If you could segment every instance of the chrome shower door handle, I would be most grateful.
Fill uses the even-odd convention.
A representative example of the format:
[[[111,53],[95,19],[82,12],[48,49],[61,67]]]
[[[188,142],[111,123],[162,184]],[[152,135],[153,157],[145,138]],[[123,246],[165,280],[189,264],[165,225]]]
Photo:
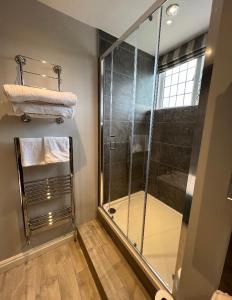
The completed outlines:
[[[113,140],[113,138],[115,138],[114,134],[113,136],[112,134],[110,137],[110,150],[116,150],[116,141]]]

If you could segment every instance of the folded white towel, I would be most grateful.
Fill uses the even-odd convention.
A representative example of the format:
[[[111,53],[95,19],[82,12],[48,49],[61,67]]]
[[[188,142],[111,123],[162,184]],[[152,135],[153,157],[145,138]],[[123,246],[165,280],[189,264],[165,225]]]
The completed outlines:
[[[65,162],[69,161],[70,157],[69,156],[69,138],[67,137],[44,137],[44,143],[45,161],[46,163],[50,163]]]
[[[20,138],[21,161],[23,167],[33,166],[36,165],[41,165],[45,164],[44,158],[44,154],[43,139],[41,138]]]
[[[222,291],[217,290],[213,295],[211,299],[212,300],[232,300],[232,296],[231,296],[226,293],[220,292]]]
[[[73,107],[69,107],[53,105],[43,104],[43,105],[31,103],[12,103],[13,110],[15,114],[21,115],[25,113],[28,114],[32,114],[35,116],[41,117],[56,116],[61,116],[68,119],[72,119],[74,115],[74,109]]]
[[[70,107],[71,106],[75,106],[77,102],[77,96],[74,94],[70,92],[61,92],[43,89],[25,86],[8,84],[4,84],[6,85],[3,85],[3,90],[10,102],[17,103],[28,102],[43,103],[41,104],[48,103],[53,104],[62,105]]]

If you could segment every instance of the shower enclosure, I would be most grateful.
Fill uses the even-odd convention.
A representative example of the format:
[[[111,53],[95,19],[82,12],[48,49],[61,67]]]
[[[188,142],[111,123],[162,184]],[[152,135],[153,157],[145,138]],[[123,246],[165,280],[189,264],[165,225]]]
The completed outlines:
[[[192,39],[192,35],[180,37],[176,45],[171,37],[167,23],[166,9],[170,5],[170,1],[157,1],[156,7],[146,13],[118,40],[100,31],[100,46],[102,54],[100,61],[101,89],[101,110],[100,114],[101,144],[100,205],[105,212],[134,248],[167,289],[172,293],[179,273],[186,227],[188,220],[191,203],[185,199],[188,180],[192,149],[194,130],[196,124],[200,86],[204,57],[206,34],[199,34]]]

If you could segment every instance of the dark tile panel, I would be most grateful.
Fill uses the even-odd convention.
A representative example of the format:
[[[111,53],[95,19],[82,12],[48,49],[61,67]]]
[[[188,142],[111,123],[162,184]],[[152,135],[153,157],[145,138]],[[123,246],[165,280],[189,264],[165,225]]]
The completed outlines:
[[[137,65],[136,96],[136,103],[141,104],[148,106],[148,110],[152,108],[151,107],[153,99],[153,86],[154,66],[154,60],[147,56],[143,53],[139,53],[138,56]]]
[[[186,195],[183,191],[171,186],[168,184],[164,182],[159,182],[159,183],[157,186],[157,198],[169,206],[181,213],[183,213],[185,204],[185,199]]]
[[[112,44],[110,41],[104,39],[100,39],[99,41],[98,52],[98,56],[100,57]]]
[[[112,99],[112,119],[119,120],[129,121],[132,119],[132,115],[134,107],[133,106],[133,79],[129,78],[122,74],[117,73],[113,73],[113,78]]]
[[[107,69],[104,73],[103,82],[103,114],[104,120],[110,119],[109,118],[110,114],[110,110],[111,92],[111,72],[108,70]]]
[[[131,194],[134,193],[138,192],[142,190],[144,190],[145,186],[144,187],[144,183],[140,178],[135,178],[133,181],[132,185],[131,183]]]
[[[126,75],[129,77],[134,78],[134,66],[135,54],[121,47],[118,47],[118,48],[114,50],[113,59],[113,71],[119,73]]]
[[[105,40],[111,43],[111,44],[115,42],[117,39],[117,38],[111,35],[110,34],[103,31],[102,30],[98,30],[99,39],[101,40]]]
[[[147,122],[145,121],[139,121],[135,120],[134,123],[134,134],[139,135],[148,135],[148,129]]]
[[[135,178],[140,179],[141,179],[141,182],[144,182],[144,157],[140,157],[138,158],[137,156],[137,158],[133,156],[132,170],[131,175],[132,179],[132,183],[133,185],[133,181]]]
[[[188,146],[192,146],[194,127],[194,123],[181,123],[177,122],[175,123],[169,122],[165,122],[163,123],[156,123],[153,130],[153,141],[161,142],[166,143],[178,145]]]
[[[156,110],[155,113],[154,118],[155,116],[155,122],[196,122],[196,118],[198,106],[188,106],[190,107],[185,107],[175,108]]]
[[[184,192],[185,194],[186,190],[188,176],[187,173],[179,172],[181,171],[172,170],[169,174],[165,174],[157,176],[157,183],[159,186],[160,182],[161,182],[176,188]]]
[[[111,123],[111,134],[115,136],[114,141],[118,143],[128,143],[129,141],[129,137],[131,133],[131,124],[130,122],[118,121],[114,121],[114,119]],[[105,122],[104,120],[104,128],[103,133],[104,143],[106,143],[109,141],[110,131],[109,133],[110,127],[110,121],[106,120]]]
[[[115,143],[115,145],[114,145],[116,149],[115,150],[111,150],[111,161],[112,163],[117,162],[128,162],[130,159],[129,151],[129,147],[128,143]],[[109,144],[104,144],[104,163],[107,164],[109,163],[109,155],[110,153]]]
[[[151,63],[149,64],[153,64],[154,66],[155,59],[156,58],[152,55],[139,49],[138,50],[138,58],[143,58],[141,59],[147,60]]]
[[[151,160],[152,159],[153,160],[169,166],[188,173],[190,161],[191,155],[191,151],[192,151],[191,147],[186,147],[173,145],[165,144],[154,142],[152,146]]]
[[[111,186],[110,184],[111,190],[111,200],[114,200],[127,195],[128,194],[129,174],[129,163],[124,162],[120,162],[118,163],[112,163],[111,166],[110,170],[111,174]]]

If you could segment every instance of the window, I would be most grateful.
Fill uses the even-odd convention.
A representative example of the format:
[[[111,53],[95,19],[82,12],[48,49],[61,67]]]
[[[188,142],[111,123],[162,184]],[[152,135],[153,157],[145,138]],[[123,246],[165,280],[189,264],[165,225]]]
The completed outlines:
[[[176,107],[197,105],[199,98],[199,92],[201,80],[203,61],[203,57],[195,58],[187,62],[182,63],[167,70],[159,74],[159,80],[158,103],[158,109]]]

